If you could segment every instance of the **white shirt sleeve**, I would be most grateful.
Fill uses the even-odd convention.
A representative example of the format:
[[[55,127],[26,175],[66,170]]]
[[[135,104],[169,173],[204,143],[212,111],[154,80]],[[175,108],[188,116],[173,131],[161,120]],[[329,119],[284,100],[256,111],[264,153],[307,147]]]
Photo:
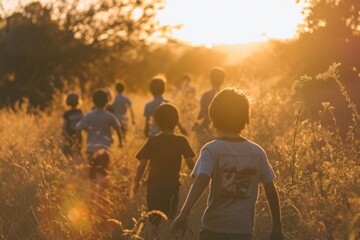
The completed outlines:
[[[265,151],[262,150],[261,153],[261,164],[262,164],[261,168],[260,177],[260,181],[265,184],[268,183],[272,182],[275,178],[276,176],[269,162],[266,154]]]
[[[201,150],[200,155],[197,161],[191,176],[194,177],[200,174],[204,174],[210,177],[212,177],[214,171],[215,165],[215,161],[213,153],[206,147]]]

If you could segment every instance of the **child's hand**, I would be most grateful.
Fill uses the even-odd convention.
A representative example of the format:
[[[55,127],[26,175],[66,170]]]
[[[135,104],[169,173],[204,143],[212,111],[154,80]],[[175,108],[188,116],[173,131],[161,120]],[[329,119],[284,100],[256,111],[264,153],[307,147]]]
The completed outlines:
[[[271,240],[283,240],[284,238],[281,228],[272,228],[269,238]]]
[[[174,236],[178,230],[181,230],[183,235],[184,234],[185,234],[186,229],[187,225],[187,216],[180,214],[174,219],[174,220],[171,226],[171,235]]]

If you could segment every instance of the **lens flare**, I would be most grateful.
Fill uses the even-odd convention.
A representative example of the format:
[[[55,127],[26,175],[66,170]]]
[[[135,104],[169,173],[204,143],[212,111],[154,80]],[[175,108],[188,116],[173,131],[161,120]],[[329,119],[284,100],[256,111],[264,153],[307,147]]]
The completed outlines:
[[[85,202],[81,201],[76,202],[70,201],[64,205],[64,208],[66,212],[66,216],[70,223],[73,228],[81,232],[85,232],[89,231],[91,227],[89,213],[89,209]]]

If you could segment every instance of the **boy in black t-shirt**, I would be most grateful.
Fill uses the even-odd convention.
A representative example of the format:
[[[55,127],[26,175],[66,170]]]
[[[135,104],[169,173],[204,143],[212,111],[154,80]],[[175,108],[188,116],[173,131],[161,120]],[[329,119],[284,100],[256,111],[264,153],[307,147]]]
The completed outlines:
[[[66,156],[69,156],[75,153],[79,153],[80,149],[81,137],[80,135],[76,135],[76,124],[81,120],[83,116],[83,112],[79,109],[78,110],[77,106],[79,102],[79,98],[78,94],[74,93],[72,93],[67,96],[66,103],[70,108],[70,110],[67,110],[63,115],[63,124],[62,128],[64,137],[64,140],[63,151]]]
[[[150,162],[150,168],[147,180],[147,207],[149,211],[158,210],[164,213],[169,217],[173,217],[176,212],[178,200],[178,195],[180,184],[179,179],[179,175],[182,157],[184,157],[187,165],[192,170],[194,166],[193,159],[195,155],[190,145],[184,136],[175,134],[174,130],[179,121],[179,116],[177,108],[169,102],[161,105],[155,112],[154,119],[161,132],[154,136],[149,138],[146,143],[137,154],[136,157],[139,161],[136,174],[134,188],[134,192],[138,191],[140,181],[143,175],[147,164]],[[150,217],[150,221],[153,226],[150,239],[157,235],[157,227],[160,223],[161,217],[157,215]]]

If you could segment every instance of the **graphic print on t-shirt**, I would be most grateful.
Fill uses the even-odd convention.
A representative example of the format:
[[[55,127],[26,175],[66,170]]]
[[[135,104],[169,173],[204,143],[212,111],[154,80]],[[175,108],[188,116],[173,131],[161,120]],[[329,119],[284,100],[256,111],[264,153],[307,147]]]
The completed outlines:
[[[249,167],[249,166],[242,168],[236,164],[236,158],[229,158],[225,158],[227,161],[222,162],[222,166],[220,169],[221,189],[219,193],[219,198],[226,198],[241,199],[243,200],[249,198],[248,194],[248,190],[250,186],[252,179],[257,173],[256,167]]]

